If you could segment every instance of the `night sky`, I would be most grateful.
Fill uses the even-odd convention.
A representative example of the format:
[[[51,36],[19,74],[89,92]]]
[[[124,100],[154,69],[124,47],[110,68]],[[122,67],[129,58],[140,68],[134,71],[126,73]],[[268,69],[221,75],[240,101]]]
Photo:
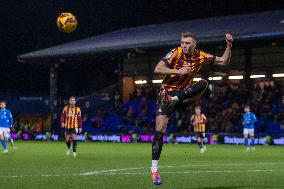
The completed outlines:
[[[0,64],[1,72],[1,78],[0,92],[6,91],[11,92],[21,92],[25,91],[36,92],[48,92],[49,84],[49,71],[46,66],[42,66],[18,63],[15,57],[18,55],[60,44],[89,37],[107,32],[129,27],[177,21],[188,20],[198,18],[205,18],[214,16],[231,15],[272,10],[284,9],[284,0],[222,0],[177,0],[173,1],[159,0],[154,1],[124,0],[101,1],[97,0],[75,0],[71,1],[61,0],[2,0],[0,3],[0,20],[1,26],[0,30],[1,58]],[[56,18],[62,12],[71,12],[77,17],[79,24],[77,30],[70,34],[66,34],[59,31],[56,26]]]

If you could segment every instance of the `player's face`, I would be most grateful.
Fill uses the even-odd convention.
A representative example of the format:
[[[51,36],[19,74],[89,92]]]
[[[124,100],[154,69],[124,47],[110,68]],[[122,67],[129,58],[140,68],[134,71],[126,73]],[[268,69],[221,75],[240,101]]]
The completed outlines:
[[[74,106],[75,106],[76,102],[75,98],[70,98],[69,101],[69,105]]]
[[[196,108],[195,111],[195,113],[199,115],[201,112],[202,111],[198,108]]]
[[[183,38],[182,36],[181,41],[181,47],[183,51],[184,54],[192,54],[196,46],[196,42],[193,38],[189,37]]]
[[[245,107],[244,109],[245,113],[247,113],[251,110],[250,109],[249,107]]]
[[[3,108],[1,109],[6,108],[6,104],[4,103],[0,103],[0,108]]]

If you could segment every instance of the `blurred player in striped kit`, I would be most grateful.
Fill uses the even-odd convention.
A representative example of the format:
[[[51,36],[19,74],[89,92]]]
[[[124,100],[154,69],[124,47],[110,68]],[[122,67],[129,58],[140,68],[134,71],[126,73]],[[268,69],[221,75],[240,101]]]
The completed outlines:
[[[73,156],[75,157],[78,155],[76,154],[77,148],[77,134],[78,132],[82,132],[82,119],[81,112],[80,108],[76,106],[76,100],[74,96],[71,96],[69,99],[69,105],[65,107],[64,108],[61,117],[61,127],[65,129],[65,136],[67,148],[67,155],[71,155],[70,154],[71,141],[73,143],[72,148],[73,146]]]
[[[197,141],[198,144],[200,148],[200,153],[204,153],[205,150],[206,152],[206,146],[204,145],[205,131],[205,124],[207,123],[207,119],[205,115],[202,113],[201,112],[201,108],[200,106],[196,106],[195,109],[195,113],[191,118],[191,123],[194,127],[194,131]]]

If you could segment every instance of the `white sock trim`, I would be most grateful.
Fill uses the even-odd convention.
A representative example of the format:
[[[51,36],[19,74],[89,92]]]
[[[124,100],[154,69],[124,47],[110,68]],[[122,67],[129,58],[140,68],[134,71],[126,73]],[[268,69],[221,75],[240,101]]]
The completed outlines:
[[[152,160],[151,172],[157,172],[158,168],[158,161],[160,160]]]

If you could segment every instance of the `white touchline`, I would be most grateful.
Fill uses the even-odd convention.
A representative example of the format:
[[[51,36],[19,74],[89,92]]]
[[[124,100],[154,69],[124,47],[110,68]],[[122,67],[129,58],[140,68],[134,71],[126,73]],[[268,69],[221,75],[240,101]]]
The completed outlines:
[[[280,172],[284,171],[284,170],[211,170],[213,171],[207,170],[200,170],[198,171],[194,170],[192,171],[187,171],[181,172],[183,171],[176,171],[178,172],[173,171],[159,172],[162,174],[192,174],[215,173],[227,173],[244,172],[272,172],[276,171]],[[108,173],[104,173],[104,175],[118,175],[116,174],[123,175],[146,175],[149,173],[135,172],[128,173],[126,172],[110,172]]]
[[[0,176],[0,178],[13,178],[34,177],[52,177],[71,176],[88,176],[100,174],[108,175],[121,174],[130,174],[128,175],[134,174],[132,175],[139,174],[149,174],[147,173],[136,172],[131,173],[123,172],[125,171],[134,170],[149,169],[149,167],[134,167],[130,168],[122,168],[116,169],[102,170],[98,170],[84,173],[65,175],[55,174],[23,175],[10,175],[12,176],[6,175]],[[194,164],[178,165],[160,166],[158,167],[168,168],[189,167],[199,167],[220,166],[230,166],[251,165],[283,165],[284,163],[284,162],[260,162],[256,163],[246,163],[248,164],[240,163],[218,164]],[[283,171],[281,170],[274,170],[268,169],[270,170],[260,169],[252,169],[250,170],[197,170],[181,172],[179,171],[176,172],[172,171],[168,172],[170,171],[161,172],[161,173],[166,174],[188,174],[188,173],[192,174],[197,173],[195,174],[202,173],[220,173],[241,172],[264,172]]]
[[[150,173],[146,172],[117,172],[120,170],[116,169],[114,170],[108,170],[102,171],[92,172],[92,174],[88,173],[89,174],[82,174],[62,175],[50,175],[52,174],[46,175],[48,174],[42,175],[27,175],[9,176],[0,176],[0,178],[14,178],[33,177],[54,177],[73,176],[82,176],[101,175],[146,175]],[[272,169],[267,170],[263,169],[259,170],[258,169],[254,170],[252,169],[250,170],[202,170],[182,171],[163,171],[160,173],[165,174],[196,174],[215,173],[226,173],[245,172],[283,172],[284,170],[270,170]],[[124,171],[126,170],[124,169],[119,169]]]
[[[184,167],[201,167],[218,166],[233,166],[250,165],[260,165],[258,164],[265,165],[283,165],[284,163],[283,161],[283,163],[271,162],[261,162],[257,163],[246,163],[248,164],[241,163],[237,163],[221,164],[191,164],[179,165],[175,165],[161,166],[158,167],[162,167],[169,168]]]
[[[112,172],[125,171],[131,170],[144,169],[144,167],[138,167],[136,168],[122,168],[118,169],[104,170],[95,171],[91,172],[84,173],[78,174],[81,176],[85,176],[97,174],[106,173]]]
[[[159,166],[160,167],[169,168],[186,167],[201,167],[218,166],[235,166],[244,165],[248,165],[248,164],[238,163],[231,163],[229,164],[204,164],[199,164],[201,165],[195,164],[196,165],[192,164],[180,165]],[[138,168],[125,168],[121,169],[103,170],[90,172],[84,173],[78,174],[82,176],[83,176],[99,174],[109,173],[110,174],[115,172],[124,171],[133,170],[142,169],[146,169],[145,167],[142,167]],[[259,164],[264,165],[266,164],[271,165],[275,164],[279,165],[280,164],[284,164],[284,161],[283,163],[271,162],[260,162],[258,163],[250,164],[251,165],[257,165]]]

